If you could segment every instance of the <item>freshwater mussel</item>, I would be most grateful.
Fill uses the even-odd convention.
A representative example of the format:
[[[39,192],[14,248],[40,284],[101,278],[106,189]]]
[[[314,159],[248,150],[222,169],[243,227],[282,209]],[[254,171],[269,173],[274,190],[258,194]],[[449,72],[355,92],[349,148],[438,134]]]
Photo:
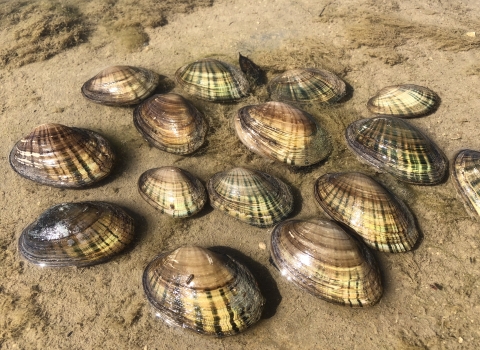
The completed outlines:
[[[63,203],[51,207],[40,215],[37,220],[24,229],[19,239],[19,252],[30,262],[41,266],[56,267],[74,266],[79,267],[93,265],[106,261],[129,246],[134,238],[134,223],[132,218],[121,208],[116,205],[104,202],[79,202],[75,203]]]
[[[254,226],[263,227],[271,226],[287,217],[293,209],[293,196],[289,187],[276,177],[260,171],[238,167],[228,171],[216,173],[207,183],[207,189],[212,207],[218,209],[231,216]]]
[[[200,99],[219,102],[231,102],[239,100],[248,95],[250,89],[249,82],[241,70],[227,63],[211,58],[206,58],[188,64],[178,69],[175,74],[176,81],[184,91]]]
[[[227,255],[219,254],[204,248],[193,246],[185,246],[172,251],[161,254],[148,264],[143,275],[143,285],[146,296],[160,318],[170,325],[190,329],[201,334],[212,335],[219,337],[233,335],[243,331],[258,321],[262,314],[264,299],[253,276],[247,268]]]
[[[388,86],[382,89],[368,101],[367,106],[370,112],[380,115],[388,115],[408,118],[422,116],[430,113],[434,111],[438,105],[439,101],[439,98],[437,94],[428,88],[422,86],[411,84],[403,84],[401,85]]]
[[[139,132],[154,146],[164,151],[176,154],[189,154],[195,151],[204,143],[207,130],[207,124],[202,115],[190,102],[180,95],[172,93],[166,94],[157,94],[140,104],[134,111],[134,124]]]
[[[448,160],[440,149],[426,136],[417,128],[403,119],[389,116],[379,116],[369,119],[364,119],[354,122],[347,127],[346,136],[349,147],[359,156],[368,163],[389,173],[404,182],[420,185],[432,185],[440,183],[447,176],[448,166]]]
[[[292,281],[302,289],[320,298],[333,303],[354,307],[364,307],[373,305],[379,301],[383,292],[380,274],[374,257],[365,245],[345,231],[335,222],[323,219],[297,220],[292,219],[281,222],[272,230],[270,247],[271,257],[283,276]]]
[[[87,186],[108,176],[113,168],[115,156],[108,142],[99,134],[89,130],[51,123],[38,126],[30,133],[17,142],[11,151],[9,159],[12,167],[18,174],[33,181],[46,185],[65,188],[75,188]]]
[[[400,200],[384,187],[372,178],[362,173],[350,172],[352,173],[329,173],[319,177],[315,183],[314,190],[315,199],[319,205],[331,218],[348,226],[361,236],[363,240],[369,247],[381,251],[395,253],[409,251],[414,247],[419,237],[413,216],[407,207]]]
[[[452,167],[452,172],[453,182],[465,205],[470,215],[478,219],[480,214],[480,152],[468,149],[466,149],[459,152],[455,157]]]
[[[346,94],[346,84],[332,72],[326,70],[313,68],[305,68],[303,69],[292,69],[274,77],[268,84],[268,91],[272,100],[287,102],[302,103],[334,103],[340,101]]]
[[[137,104],[152,94],[159,84],[160,78],[158,74],[145,68],[130,66],[110,66],[101,71],[82,85],[81,91],[84,97],[93,102],[105,105],[114,106],[127,106]]]
[[[176,218],[188,217],[194,215],[202,209],[207,200],[207,196],[206,191],[202,183],[195,177],[187,171],[176,167],[168,166],[148,170],[141,175],[138,182],[138,187],[140,195],[151,205],[160,210],[160,212]]]
[[[239,110],[235,119],[235,126],[236,134],[245,146],[258,155],[298,167],[307,166],[317,163],[326,158],[333,150],[327,133],[311,115],[297,108],[281,102],[268,102],[263,104],[246,106]]]

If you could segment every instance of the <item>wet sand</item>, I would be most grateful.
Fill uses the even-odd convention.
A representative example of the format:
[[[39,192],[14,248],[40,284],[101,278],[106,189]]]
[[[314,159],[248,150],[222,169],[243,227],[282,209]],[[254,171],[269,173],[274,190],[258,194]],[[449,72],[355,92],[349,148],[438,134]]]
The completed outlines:
[[[154,2],[145,0],[137,7],[120,0],[101,5],[88,1],[63,6],[51,1],[41,1],[27,7],[14,7],[10,1],[1,1],[0,33],[9,40],[0,45],[0,108],[3,124],[1,150],[2,171],[0,226],[0,349],[181,349],[185,348],[272,349],[475,349],[480,345],[479,236],[480,223],[468,215],[450,180],[436,186],[407,185],[360,162],[347,147],[342,133],[350,122],[370,116],[365,102],[383,86],[408,82],[429,87],[440,95],[442,102],[435,114],[410,120],[438,144],[450,160],[462,148],[480,149],[477,126],[480,119],[478,88],[480,81],[480,28],[476,0],[411,2],[350,0],[341,2],[265,1],[252,5],[247,1],[182,2],[180,7],[167,2],[153,12]],[[369,309],[352,309],[330,304],[303,292],[285,280],[269,262],[269,230],[251,227],[208,207],[195,217],[176,221],[158,213],[138,195],[136,182],[146,169],[172,164],[188,170],[205,182],[215,173],[240,165],[269,172],[292,186],[295,194],[295,218],[322,216],[312,195],[314,181],[326,172],[357,170],[373,176],[388,187],[410,207],[424,236],[417,250],[403,254],[375,253],[381,267],[385,289],[381,302]],[[327,68],[340,76],[353,88],[349,99],[332,107],[306,107],[329,132],[335,149],[328,160],[304,172],[265,160],[249,152],[237,139],[230,122],[239,107],[268,100],[264,86],[240,103],[225,105],[192,100],[205,114],[210,126],[207,145],[198,153],[185,157],[166,153],[148,145],[132,124],[132,108],[114,108],[90,103],[79,92],[83,83],[103,68],[115,64],[137,65],[154,70],[165,77],[163,87],[170,88],[175,70],[184,64],[203,57],[213,57],[235,64],[240,51],[265,69],[268,77],[295,66]],[[158,253],[186,244],[224,248],[252,269],[268,302],[262,321],[241,335],[220,339],[202,336],[185,330],[171,328],[156,318],[142,291],[141,276],[146,264]],[[104,264],[86,268],[43,269],[23,261],[16,250],[19,233],[44,210],[57,203],[83,200],[104,200],[124,206],[136,219],[138,240],[131,250]],[[8,165],[8,155],[15,142],[36,126],[49,121],[98,131],[111,141],[120,159],[111,177],[97,187],[79,190],[63,190],[39,185],[18,176]],[[38,40],[24,40],[34,34]],[[258,248],[263,241],[268,250]],[[465,35],[477,31],[477,36]]]

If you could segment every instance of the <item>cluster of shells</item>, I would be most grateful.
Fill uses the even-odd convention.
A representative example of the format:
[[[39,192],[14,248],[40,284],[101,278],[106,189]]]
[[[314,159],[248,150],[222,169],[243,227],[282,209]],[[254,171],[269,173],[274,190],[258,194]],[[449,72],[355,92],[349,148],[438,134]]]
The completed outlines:
[[[217,173],[208,180],[206,185],[187,170],[171,166],[146,170],[138,180],[138,191],[144,200],[162,213],[177,218],[189,217],[199,213],[208,201],[212,207],[245,223],[259,227],[271,227],[270,253],[272,260],[283,276],[305,291],[329,302],[354,307],[370,306],[378,302],[383,292],[380,270],[370,249],[391,253],[402,253],[418,247],[420,234],[409,208],[387,188],[369,175],[353,172],[324,174],[311,186],[318,206],[331,220],[315,218],[309,220],[287,219],[293,210],[294,200],[292,189],[280,179],[262,171],[240,167]],[[196,246],[184,246],[167,252],[162,252],[149,263],[144,272],[143,285],[146,296],[158,315],[169,324],[216,336],[227,336],[243,331],[260,319],[265,301],[254,277],[244,265],[229,256]],[[347,85],[332,72],[311,68],[289,70],[272,78],[268,84],[271,101],[239,108],[234,118],[235,134],[247,148],[260,156],[293,167],[312,166],[329,157],[334,148],[326,131],[316,118],[301,108],[304,104],[336,103],[345,98]],[[344,132],[348,146],[363,161],[405,182],[420,185],[434,185],[446,180],[448,161],[443,153],[422,131],[403,119],[433,113],[439,104],[439,97],[429,88],[408,84],[384,88],[368,101],[367,107],[376,116],[351,123]],[[86,266],[104,262],[130,245],[135,237],[133,220],[121,207],[105,202],[60,203],[49,209],[23,231],[19,240],[19,251],[28,261],[41,266]],[[208,134],[208,126],[203,114],[185,97],[174,93],[154,94],[160,81],[159,75],[147,69],[128,66],[114,66],[103,70],[84,84],[80,92],[89,100],[111,106],[137,105],[133,113],[134,126],[148,142],[162,151],[183,155],[194,153],[203,145]],[[114,167],[115,155],[107,140],[93,131],[57,124],[44,124],[37,127],[15,144],[9,157],[12,168],[23,177],[45,185],[64,188],[80,188],[92,185],[108,176]],[[255,84],[261,84],[265,74],[255,63],[240,55],[240,69],[219,60],[203,59],[188,64],[176,70],[175,81],[186,94],[211,102],[236,102],[247,96]],[[480,151],[462,150],[455,159],[452,168],[454,183],[469,209],[480,215]]]

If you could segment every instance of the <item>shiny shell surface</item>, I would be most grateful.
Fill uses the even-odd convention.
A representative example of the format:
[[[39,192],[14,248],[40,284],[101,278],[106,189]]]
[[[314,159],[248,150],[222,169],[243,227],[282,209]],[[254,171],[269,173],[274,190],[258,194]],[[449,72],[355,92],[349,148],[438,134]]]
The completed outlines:
[[[207,196],[206,191],[202,183],[194,176],[185,170],[175,167],[167,166],[148,170],[141,175],[138,182],[138,186],[139,192],[143,199],[163,213],[177,218],[188,217],[194,215],[202,209],[207,200]]]
[[[266,227],[271,226],[287,217],[293,209],[293,197],[290,188],[280,180],[273,176],[263,172],[238,167],[228,171],[217,173],[207,182],[207,190],[209,194],[210,204],[214,207],[239,220],[258,227]]]
[[[448,160],[440,149],[418,129],[406,121],[395,117],[382,116],[369,119],[364,119],[354,122],[347,127],[346,136],[349,147],[366,162],[389,173],[404,182],[421,185],[433,185],[441,182],[448,173]]]
[[[388,115],[400,117],[413,117],[422,116],[433,112],[436,108],[440,100],[437,94],[428,88],[411,84],[404,84],[402,85],[389,86],[382,89],[368,101],[367,108],[373,113],[380,115]]]
[[[456,156],[452,168],[453,182],[471,216],[476,218],[478,221],[480,214],[480,152],[467,149],[460,151]]]
[[[279,161],[294,166],[308,166],[319,162],[327,157],[333,150],[327,133],[315,120],[311,115],[297,108],[281,102],[268,102],[263,104],[246,106],[240,109],[235,118],[235,127],[236,133],[242,143],[255,153],[261,156]]]
[[[115,106],[125,106],[137,104],[152,94],[160,83],[160,78],[158,74],[147,69],[131,66],[111,66],[106,68],[83,84],[81,91],[84,97],[93,102],[106,105]]]
[[[208,128],[207,124],[202,115],[190,102],[181,96],[173,93],[155,95],[142,103],[134,109],[134,124],[139,132],[145,137],[147,141],[156,147],[164,151],[177,154],[189,154],[195,151],[204,143]]]
[[[247,268],[227,255],[218,254],[207,249],[194,246],[186,246],[157,256],[146,268],[143,275],[143,285],[146,296],[156,311],[158,316],[170,325],[190,329],[198,333],[220,337],[233,335],[243,331],[258,321],[262,314],[264,299],[253,276]]]
[[[409,251],[414,247],[419,237],[413,216],[405,205],[384,187],[372,178],[361,173],[327,173],[316,180],[314,188],[314,196],[320,207],[333,219],[343,223],[351,228],[362,237],[363,241],[371,248],[381,251],[395,253]]]
[[[79,267],[93,265],[106,261],[126,248],[134,239],[134,221],[124,210],[117,206],[106,202],[79,202],[77,203],[64,203],[53,206],[40,215],[36,221],[24,229],[19,239],[19,251],[29,262],[42,266],[55,267],[74,266]]]
[[[272,100],[287,102],[306,103],[334,103],[342,99],[346,94],[346,84],[338,77],[334,74],[326,70],[311,68],[297,69],[289,70],[281,74],[274,77],[268,84],[268,91]]]
[[[10,154],[9,160],[12,167],[21,176],[42,184],[56,187],[73,188],[88,186],[104,178],[110,174],[114,164],[115,156],[108,142],[100,135],[92,131],[58,124],[42,124],[15,144]]]
[[[176,82],[189,94],[204,100],[222,102],[229,102],[239,100],[248,95],[250,87],[247,79],[241,70],[227,63],[215,59],[207,58],[190,63],[178,69],[175,74]]]
[[[364,244],[347,233],[337,224],[333,221],[321,219],[313,219],[308,221],[302,220],[287,220],[278,224],[272,231],[270,248],[271,257],[283,276],[292,281],[302,289],[320,298],[333,303],[354,307],[364,307],[373,305],[378,302],[382,295],[383,291],[380,274],[374,257]]]

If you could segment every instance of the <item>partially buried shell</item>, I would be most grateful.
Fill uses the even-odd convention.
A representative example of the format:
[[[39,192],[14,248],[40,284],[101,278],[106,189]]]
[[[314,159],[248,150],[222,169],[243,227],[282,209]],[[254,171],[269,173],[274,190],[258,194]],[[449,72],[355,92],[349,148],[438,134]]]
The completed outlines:
[[[15,144],[9,158],[12,168],[22,176],[29,179],[42,184],[57,187],[71,188],[88,186],[106,177],[113,168],[115,156],[108,142],[100,135],[92,131],[58,124],[42,124]]]
[[[409,183],[421,185],[433,185],[439,183],[445,178],[448,168],[448,160],[440,149],[418,129],[403,119],[383,116],[356,121],[348,126],[346,132],[346,138],[349,146],[356,154],[369,163],[387,172],[401,180]]]
[[[274,228],[271,235],[271,257],[282,274],[301,288],[314,295],[327,301],[353,307],[364,307],[373,305],[379,301],[383,292],[380,274],[375,259],[368,249],[358,240],[354,238],[332,221],[319,219],[313,219],[308,221],[300,220],[291,220],[283,221]]]
[[[428,88],[411,84],[404,84],[402,85],[389,86],[382,89],[368,101],[367,106],[370,112],[381,115],[390,115],[400,117],[415,117],[429,114],[435,110],[439,102],[439,98],[437,94]]]
[[[156,147],[167,152],[178,154],[189,154],[195,151],[204,143],[207,130],[207,125],[201,113],[187,100],[181,96],[170,92],[169,94],[155,95],[136,107],[134,111],[134,123],[138,131],[152,144]]]
[[[461,151],[456,156],[452,168],[453,182],[464,203],[470,214],[478,219],[480,214],[480,152],[466,149]]]
[[[324,211],[333,219],[343,223],[359,234],[367,245],[377,250],[394,253],[409,251],[414,247],[419,237],[413,216],[405,205],[384,187],[366,174],[354,173],[332,173],[323,175],[315,181],[314,194],[317,202]]]
[[[207,58],[190,63],[178,69],[175,74],[176,81],[187,93],[201,99],[211,101],[226,102],[235,101],[247,96],[250,89],[248,81],[243,73],[237,68],[224,62],[214,59]]]
[[[188,217],[194,215],[202,209],[207,200],[206,190],[200,181],[188,172],[179,168],[167,166],[148,170],[141,175],[138,182],[139,193],[147,202],[164,213],[173,217]]]
[[[280,102],[268,102],[262,104],[243,107],[239,110],[235,119],[235,129],[238,137],[250,150],[261,156],[280,161],[295,166],[308,166],[319,162],[327,157],[333,150],[327,133],[315,120],[310,114],[287,104]]]
[[[258,321],[262,313],[264,300],[254,278],[247,268],[228,256],[215,253],[204,248],[193,246],[186,246],[157,256],[146,268],[143,275],[143,285],[146,296],[157,312],[158,316],[171,325],[189,329],[202,334],[218,336],[219,337],[233,335],[243,331]]]
[[[40,215],[36,221],[23,230],[19,240],[19,251],[28,261],[41,266],[55,267],[74,266],[78,267],[92,265],[106,261],[127,247],[134,240],[134,221],[123,209],[115,205],[103,202],[80,202],[78,203],[65,203],[53,206]]]
[[[289,215],[293,208],[293,196],[288,186],[275,177],[263,172],[238,167],[228,171],[215,174],[208,182],[207,187],[211,204],[214,208],[218,209],[235,218],[255,226],[264,227],[271,226],[285,218]]]
[[[125,106],[137,104],[152,94],[159,84],[160,78],[158,74],[147,69],[131,66],[111,66],[106,68],[83,84],[81,91],[84,97],[96,103],[113,106]]]
[[[346,94],[346,84],[338,77],[334,74],[326,70],[311,68],[295,69],[289,70],[273,78],[268,85],[268,91],[272,100],[288,102],[305,103],[315,102],[322,103],[334,103],[342,99]]]

